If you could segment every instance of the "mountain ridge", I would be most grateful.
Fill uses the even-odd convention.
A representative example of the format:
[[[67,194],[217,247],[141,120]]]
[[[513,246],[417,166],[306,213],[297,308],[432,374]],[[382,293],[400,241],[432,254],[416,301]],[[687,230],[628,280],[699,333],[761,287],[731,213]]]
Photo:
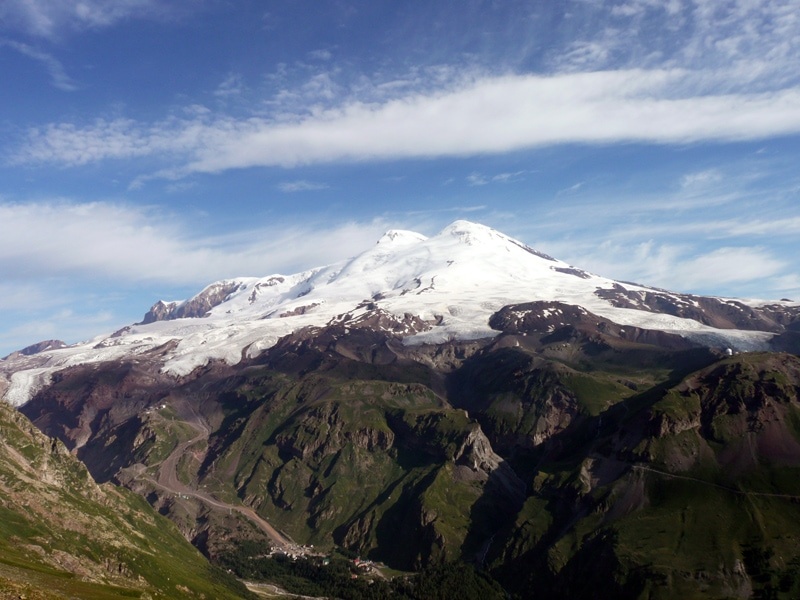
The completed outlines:
[[[163,347],[163,369],[179,377],[215,359],[231,363],[259,355],[282,337],[306,326],[321,327],[345,315],[356,317],[377,308],[400,318],[411,313],[427,324],[403,337],[406,344],[440,343],[451,339],[470,340],[497,336],[489,324],[492,315],[505,306],[533,301],[556,301],[578,306],[623,326],[672,331],[706,345],[740,350],[769,349],[769,341],[798,319],[800,305],[783,301],[757,303],[686,295],[608,279],[559,261],[489,227],[463,220],[454,222],[432,237],[402,230],[390,230],[371,248],[346,261],[293,274],[233,278],[212,283],[186,301],[157,301],[140,322],[90,341],[61,348],[58,344],[13,354],[0,361],[0,393],[15,406],[25,403],[57,370],[74,365],[154,353]]]
[[[249,564],[264,557],[264,549],[307,544],[381,561],[395,569],[418,570],[457,560],[485,567],[518,599],[535,589],[552,598],[594,598],[601,585],[614,598],[746,597],[778,590],[783,599],[800,589],[797,506],[800,465],[800,359],[787,352],[739,352],[732,342],[758,343],[798,354],[798,313],[794,303],[753,303],[680,294],[608,280],[562,263],[488,228],[458,222],[437,237],[393,233],[353,260],[291,276],[226,280],[192,303],[196,314],[134,326],[79,347],[48,350],[4,361],[7,391],[31,394],[18,409],[47,435],[59,438],[99,482],[113,481],[138,493],[177,524],[185,536],[217,564]],[[253,517],[269,524],[254,530]],[[235,549],[252,540],[244,555]],[[182,358],[190,368],[173,369]]]

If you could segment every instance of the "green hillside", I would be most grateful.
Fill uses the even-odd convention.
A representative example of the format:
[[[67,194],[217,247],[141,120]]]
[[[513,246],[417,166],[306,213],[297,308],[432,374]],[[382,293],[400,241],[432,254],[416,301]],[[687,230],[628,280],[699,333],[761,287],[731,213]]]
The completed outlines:
[[[184,539],[173,524],[153,511],[144,499],[124,489],[108,484],[98,486],[81,463],[67,451],[61,442],[47,438],[12,407],[0,402],[0,598],[75,598],[86,599],[149,598],[247,598],[247,590],[228,574],[208,564],[204,557]]]

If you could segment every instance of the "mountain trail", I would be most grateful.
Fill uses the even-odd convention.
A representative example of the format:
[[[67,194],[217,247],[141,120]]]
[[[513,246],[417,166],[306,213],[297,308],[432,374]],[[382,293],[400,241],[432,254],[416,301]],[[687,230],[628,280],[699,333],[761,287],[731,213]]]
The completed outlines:
[[[714,483],[702,479],[684,475],[680,475],[640,465],[632,465],[632,469],[649,472],[673,479],[679,479],[691,481],[731,492],[739,495],[782,498],[793,500],[800,499],[800,495],[796,495],[775,493],[747,491],[738,489],[732,487]]]
[[[174,397],[172,405],[178,413],[182,420],[196,430],[198,434],[192,438],[177,445],[168,457],[159,464],[157,480],[142,472],[138,473],[135,478],[142,479],[172,494],[194,498],[208,505],[221,510],[234,511],[244,516],[265,533],[276,546],[287,552],[300,553],[304,552],[301,548],[281,533],[249,507],[227,503],[218,499],[207,492],[190,487],[184,483],[178,478],[177,469],[178,462],[190,447],[208,438],[211,432],[204,420],[195,410],[188,399],[181,397]]]

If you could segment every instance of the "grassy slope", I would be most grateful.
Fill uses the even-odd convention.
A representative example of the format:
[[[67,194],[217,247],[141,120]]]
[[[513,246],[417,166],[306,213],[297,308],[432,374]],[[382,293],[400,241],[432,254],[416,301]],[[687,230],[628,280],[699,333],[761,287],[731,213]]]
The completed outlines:
[[[127,491],[108,485],[98,486],[92,481],[84,467],[58,443],[47,439],[11,407],[0,403],[0,596],[99,598],[241,598],[246,591],[229,576],[208,564],[199,552],[186,542],[173,524],[155,513],[143,499]]]

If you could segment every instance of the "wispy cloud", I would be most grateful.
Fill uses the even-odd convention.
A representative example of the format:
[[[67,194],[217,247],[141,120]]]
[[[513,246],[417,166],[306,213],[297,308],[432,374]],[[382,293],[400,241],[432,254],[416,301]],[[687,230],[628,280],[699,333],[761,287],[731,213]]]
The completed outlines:
[[[678,262],[674,267],[677,271],[673,277],[679,285],[676,289],[699,289],[713,280],[715,285],[761,282],[780,273],[788,266],[786,262],[775,257],[767,249],[756,247],[722,247],[707,253]]]
[[[0,47],[8,47],[41,64],[46,69],[50,76],[53,86],[64,91],[74,91],[78,89],[78,85],[74,81],[66,72],[61,62],[50,54],[27,44],[11,40],[4,40],[0,37]]]
[[[217,98],[227,98],[241,95],[244,89],[244,84],[241,74],[235,73],[231,73],[224,79],[213,93]]]
[[[176,178],[193,172],[215,173],[237,168],[278,166],[285,167],[337,161],[360,161],[458,156],[505,152],[564,143],[605,144],[634,141],[667,144],[719,140],[749,140],[800,132],[800,86],[768,92],[719,94],[710,89],[699,95],[693,88],[698,75],[680,70],[633,70],[567,74],[547,77],[534,75],[486,76],[447,91],[406,95],[386,102],[366,104],[357,101],[295,117],[235,119],[227,116],[202,115],[191,119],[173,118],[149,125],[125,119],[99,120],[87,125],[56,123],[30,131],[25,143],[9,158],[12,163],[48,163],[76,165],[111,159],[171,154],[173,165],[160,175]]]
[[[356,254],[372,244],[389,226],[382,220],[320,224],[311,219],[304,223],[276,223],[269,226],[222,236],[205,236],[197,234],[192,224],[156,210],[109,202],[79,203],[64,201],[0,204],[0,268],[6,281],[28,282],[53,277],[85,277],[130,282],[167,282],[174,285],[189,284],[199,285],[234,274],[263,275],[273,272],[289,272],[333,262]]]
[[[21,349],[28,345],[42,340],[63,338],[72,341],[79,340],[111,328],[115,326],[115,316],[107,310],[91,311],[84,313],[77,313],[68,308],[63,307],[56,307],[52,310],[48,310],[46,306],[39,306],[40,313],[34,318],[19,322],[14,326],[0,331],[0,347]]]
[[[555,70],[593,70],[613,68],[668,66],[726,74],[718,81],[719,89],[733,89],[747,79],[751,85],[770,85],[776,81],[797,81],[796,65],[800,54],[798,40],[800,25],[794,0],[624,0],[620,2],[580,2],[580,9],[570,12],[572,38],[565,48],[553,47],[551,60]]]
[[[296,180],[298,181],[283,182],[278,185],[278,189],[284,192],[289,193],[308,191],[315,191],[329,189],[328,185],[323,183],[307,181],[305,180]]]
[[[688,240],[671,240],[655,235],[651,239],[627,240],[605,235],[599,235],[590,239],[584,237],[562,241],[553,240],[542,243],[542,249],[547,252],[592,272],[622,280],[678,291],[706,294],[728,289],[738,289],[737,295],[749,294],[755,297],[772,298],[789,293],[796,295],[800,290],[800,286],[788,287],[791,282],[786,278],[793,267],[786,259],[776,256],[774,252],[759,246],[727,246],[708,250],[703,244]]]
[[[35,306],[40,308],[46,308],[58,305],[63,299],[57,294],[52,294],[47,292],[45,286],[41,285],[41,282],[31,281],[19,281],[9,282],[5,281],[0,283],[0,311],[6,312],[28,309]]]
[[[682,188],[686,188],[705,187],[711,184],[719,183],[722,179],[722,174],[715,169],[706,170],[687,174],[682,177],[680,184]]]
[[[566,188],[560,190],[555,194],[558,196],[573,195],[580,191],[584,186],[586,182],[580,181]]]
[[[470,173],[467,177],[467,184],[473,186],[486,185],[492,183],[509,183],[522,180],[525,171],[516,171],[512,173],[498,173],[494,175],[485,175],[482,173]]]
[[[485,175],[481,173],[471,173],[466,179],[469,186],[481,186],[493,183],[508,183],[522,180],[523,176],[526,171],[517,171],[515,172],[505,172],[492,175]]]
[[[52,38],[57,37],[68,31],[79,31],[110,26],[119,21],[130,17],[143,18],[152,18],[168,14],[176,2],[156,0],[4,0],[0,6],[0,21],[5,29],[11,28],[42,38]]]
[[[330,61],[333,57],[331,50],[321,49],[317,50],[310,51],[307,55],[309,59],[320,61]]]

